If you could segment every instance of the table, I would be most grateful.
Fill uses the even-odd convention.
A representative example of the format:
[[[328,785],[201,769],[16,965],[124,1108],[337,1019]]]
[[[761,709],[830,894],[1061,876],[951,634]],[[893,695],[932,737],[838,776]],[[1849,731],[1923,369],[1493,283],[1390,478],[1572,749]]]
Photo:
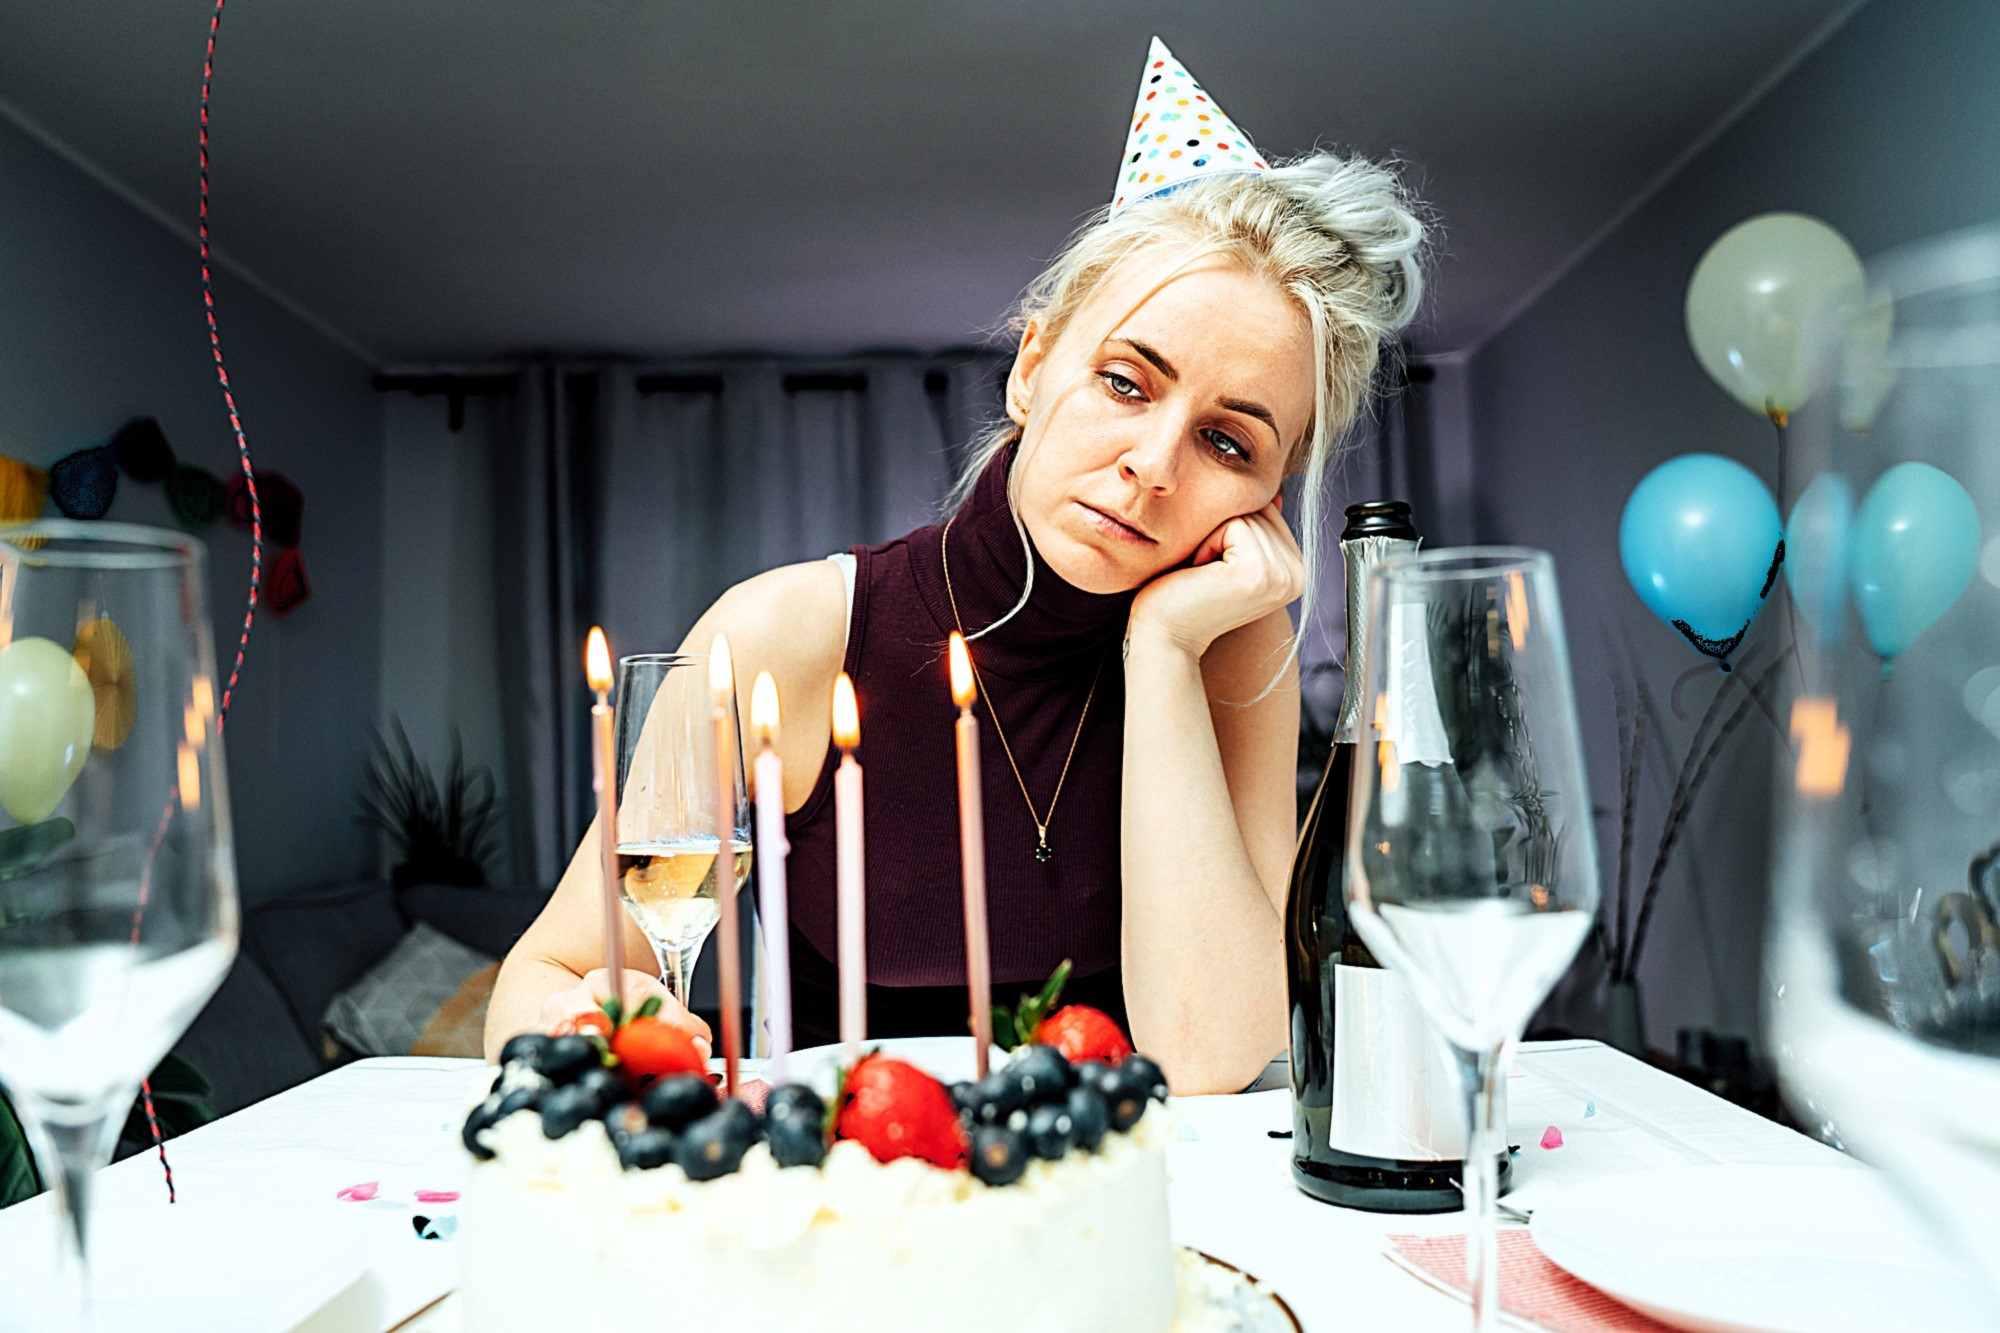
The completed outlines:
[[[397,1058],[358,1061],[177,1139],[169,1147],[183,1201],[234,1208],[250,1227],[339,1226],[361,1247],[367,1276],[309,1323],[319,1333],[384,1330],[407,1324],[457,1284],[457,1253],[451,1241],[419,1241],[410,1223],[412,1212],[450,1213],[454,1204],[392,1206],[418,1189],[455,1189],[465,1166],[458,1124],[484,1078],[476,1061]],[[1333,1208],[1304,1197],[1289,1183],[1288,1142],[1269,1135],[1290,1128],[1289,1093],[1281,1088],[1232,1096],[1179,1099],[1180,1141],[1168,1150],[1176,1238],[1257,1274],[1284,1295],[1309,1329],[1463,1333],[1465,1310],[1383,1258],[1385,1235],[1458,1230],[1456,1216],[1392,1217]],[[1846,1160],[1832,1150],[1597,1042],[1527,1043],[1509,1085],[1509,1140],[1521,1146],[1510,1203],[1523,1208],[1567,1185],[1623,1171],[1699,1163],[1826,1164]],[[0,1275],[34,1272],[20,1257],[49,1249],[54,1228],[45,1196],[0,1213]],[[159,1164],[144,1154],[109,1167],[99,1178],[99,1207],[165,1209]],[[255,1310],[211,1311],[205,1329],[269,1328]],[[382,1202],[373,1208],[335,1199],[340,1189],[366,1181],[380,1181]],[[1561,1130],[1565,1146],[1550,1150],[1538,1146],[1552,1123]]]

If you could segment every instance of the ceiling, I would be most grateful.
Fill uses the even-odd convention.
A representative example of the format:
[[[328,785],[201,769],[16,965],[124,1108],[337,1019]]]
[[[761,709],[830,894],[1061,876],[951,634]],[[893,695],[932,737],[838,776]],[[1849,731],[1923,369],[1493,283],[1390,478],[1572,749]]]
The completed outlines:
[[[974,343],[1111,185],[1148,35],[1157,31],[1268,155],[1298,153],[1317,142],[1400,156],[1445,228],[1417,348],[1441,355],[1477,346],[1664,174],[1855,6],[1844,0],[1290,0],[1227,7],[1208,0],[933,0],[819,0],[239,0],[226,11],[217,57],[212,131],[213,225],[220,253],[378,365],[470,362],[538,351],[651,357],[727,351],[829,352]],[[192,227],[196,110],[210,0],[0,0],[0,104],[139,199]]]

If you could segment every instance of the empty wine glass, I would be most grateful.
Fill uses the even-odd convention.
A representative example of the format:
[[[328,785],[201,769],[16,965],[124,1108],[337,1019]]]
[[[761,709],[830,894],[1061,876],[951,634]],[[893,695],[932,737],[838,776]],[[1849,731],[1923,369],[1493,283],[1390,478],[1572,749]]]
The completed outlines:
[[[53,1181],[69,1241],[61,1281],[79,1323],[87,1323],[89,1201],[93,1175],[108,1159],[139,1085],[219,986],[235,955],[238,925],[235,877],[201,548],[185,535],[129,525],[46,521],[0,529],[0,1079],[18,1112],[46,1177]]]
[[[1822,320],[1824,376],[1791,424],[1798,473],[1811,477],[1790,517],[1786,572],[1801,612],[1798,645],[1804,687],[1789,720],[1793,747],[1780,753],[1766,1021],[1788,1100],[1812,1132],[1885,1170],[1982,1275],[2000,1303],[2000,952],[2000,525],[2000,228],[1988,227],[1918,244],[1868,264],[1870,295]]]
[[[1551,557],[1520,548],[1468,548],[1397,557],[1371,575],[1366,589],[1370,635],[1364,660],[1363,716],[1373,720],[1353,775],[1346,892],[1357,930],[1383,964],[1400,974],[1453,1053],[1461,1076],[1468,1127],[1465,1192],[1468,1273],[1475,1329],[1495,1328],[1499,1294],[1494,1209],[1505,1126],[1495,1123],[1495,1097],[1527,1020],[1569,964],[1591,927],[1599,896],[1597,861],[1567,652]]]
[[[715,868],[718,859],[716,749],[707,655],[649,654],[620,659],[617,701],[618,805],[616,847],[621,898],[655,951],[662,980],[680,1003],[691,1008],[690,981],[701,949],[721,917]],[[750,818],[733,692],[730,705],[730,734],[739,738],[732,764],[735,793],[733,869],[737,891],[748,878],[752,862]]]

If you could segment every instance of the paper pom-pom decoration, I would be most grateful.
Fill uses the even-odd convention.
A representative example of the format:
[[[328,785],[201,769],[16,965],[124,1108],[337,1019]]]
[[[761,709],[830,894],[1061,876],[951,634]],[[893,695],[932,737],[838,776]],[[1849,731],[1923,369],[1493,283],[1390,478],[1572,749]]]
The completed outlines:
[[[118,465],[129,478],[144,483],[155,483],[165,480],[172,472],[177,462],[174,452],[157,421],[151,417],[138,417],[127,421],[113,436],[110,445]]]
[[[50,495],[63,514],[72,519],[99,519],[107,512],[116,494],[118,474],[110,446],[101,446],[77,451],[55,462],[50,469]]]
[[[296,548],[282,550],[275,562],[269,579],[269,598],[273,613],[282,618],[309,599],[312,594],[301,551]]]
[[[177,520],[190,531],[202,531],[213,525],[223,512],[224,487],[212,474],[196,466],[183,464],[175,467],[165,483],[168,499]]]
[[[266,539],[274,545],[288,547],[299,545],[302,531],[303,496],[299,488],[281,473],[260,471],[256,475],[258,502]],[[248,531],[252,528],[253,516],[247,482],[239,471],[226,487],[225,512],[230,522],[239,528]]]
[[[49,478],[45,471],[14,459],[0,456],[0,523],[29,522],[41,515],[47,496]]]
[[[125,635],[111,619],[100,617],[79,628],[72,652],[89,681],[95,698],[96,714],[92,743],[98,750],[116,750],[125,744],[136,719],[136,686],[131,649]]]

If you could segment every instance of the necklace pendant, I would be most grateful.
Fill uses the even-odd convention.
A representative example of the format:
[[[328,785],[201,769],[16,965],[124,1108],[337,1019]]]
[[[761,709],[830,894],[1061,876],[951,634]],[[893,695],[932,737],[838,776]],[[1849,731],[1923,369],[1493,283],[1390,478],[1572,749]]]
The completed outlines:
[[[1045,834],[1041,838],[1034,852],[1034,857],[1038,862],[1047,863],[1052,859],[1053,853],[1052,848],[1048,845]]]

